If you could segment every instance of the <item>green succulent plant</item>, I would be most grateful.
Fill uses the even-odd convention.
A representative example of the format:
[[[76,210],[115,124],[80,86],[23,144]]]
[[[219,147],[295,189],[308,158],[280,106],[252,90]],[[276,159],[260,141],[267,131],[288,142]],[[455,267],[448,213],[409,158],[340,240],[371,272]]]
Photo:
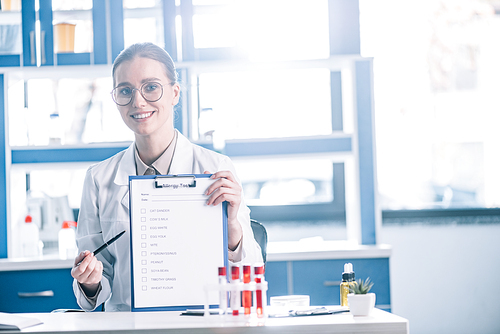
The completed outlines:
[[[370,281],[370,280],[369,276],[366,280],[359,279],[352,284],[349,288],[349,292],[351,293],[358,294],[367,294],[371,289],[374,283]]]

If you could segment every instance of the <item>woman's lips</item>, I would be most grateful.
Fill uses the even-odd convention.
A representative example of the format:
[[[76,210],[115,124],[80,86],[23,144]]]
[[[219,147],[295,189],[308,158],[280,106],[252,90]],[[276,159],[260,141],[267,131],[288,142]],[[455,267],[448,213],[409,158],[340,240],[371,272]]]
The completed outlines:
[[[150,117],[154,112],[154,111],[152,112],[142,113],[138,114],[134,114],[130,116],[131,118],[136,119],[144,119]]]

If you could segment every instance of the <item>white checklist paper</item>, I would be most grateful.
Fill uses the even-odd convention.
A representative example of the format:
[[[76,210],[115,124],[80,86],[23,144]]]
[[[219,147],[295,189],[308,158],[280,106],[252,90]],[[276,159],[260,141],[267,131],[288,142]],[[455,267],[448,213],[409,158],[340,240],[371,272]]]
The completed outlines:
[[[227,264],[227,235],[226,230],[227,218],[224,205],[211,206],[205,205],[208,198],[204,193],[213,181],[206,175],[195,175],[188,179],[177,177],[167,178],[160,176],[162,182],[157,182],[158,176],[130,176],[131,263],[132,271],[132,311],[169,310],[180,310],[205,305],[205,286],[218,283],[217,268]],[[217,296],[212,296],[209,304],[218,304]],[[195,186],[187,186],[194,176]]]

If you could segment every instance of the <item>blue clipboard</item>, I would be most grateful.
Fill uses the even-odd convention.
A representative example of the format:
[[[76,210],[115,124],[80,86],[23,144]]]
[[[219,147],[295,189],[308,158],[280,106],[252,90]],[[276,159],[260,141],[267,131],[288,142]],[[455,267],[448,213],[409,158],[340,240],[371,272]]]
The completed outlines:
[[[131,301],[132,312],[145,311],[176,311],[190,309],[203,308],[206,296],[204,287],[218,283],[218,267],[228,265],[227,216],[226,202],[216,206],[207,206],[205,191],[214,180],[210,179],[211,174],[185,174],[181,175],[161,175],[129,176],[130,225]],[[218,307],[218,296],[208,295],[210,307]]]

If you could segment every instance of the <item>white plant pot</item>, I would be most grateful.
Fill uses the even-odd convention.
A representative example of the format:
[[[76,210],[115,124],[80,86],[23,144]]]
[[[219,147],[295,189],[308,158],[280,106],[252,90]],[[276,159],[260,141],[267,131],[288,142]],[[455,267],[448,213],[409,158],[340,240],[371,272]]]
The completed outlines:
[[[369,293],[365,294],[348,294],[348,303],[350,311],[353,316],[368,316],[373,309],[375,305],[376,297],[375,293]]]

